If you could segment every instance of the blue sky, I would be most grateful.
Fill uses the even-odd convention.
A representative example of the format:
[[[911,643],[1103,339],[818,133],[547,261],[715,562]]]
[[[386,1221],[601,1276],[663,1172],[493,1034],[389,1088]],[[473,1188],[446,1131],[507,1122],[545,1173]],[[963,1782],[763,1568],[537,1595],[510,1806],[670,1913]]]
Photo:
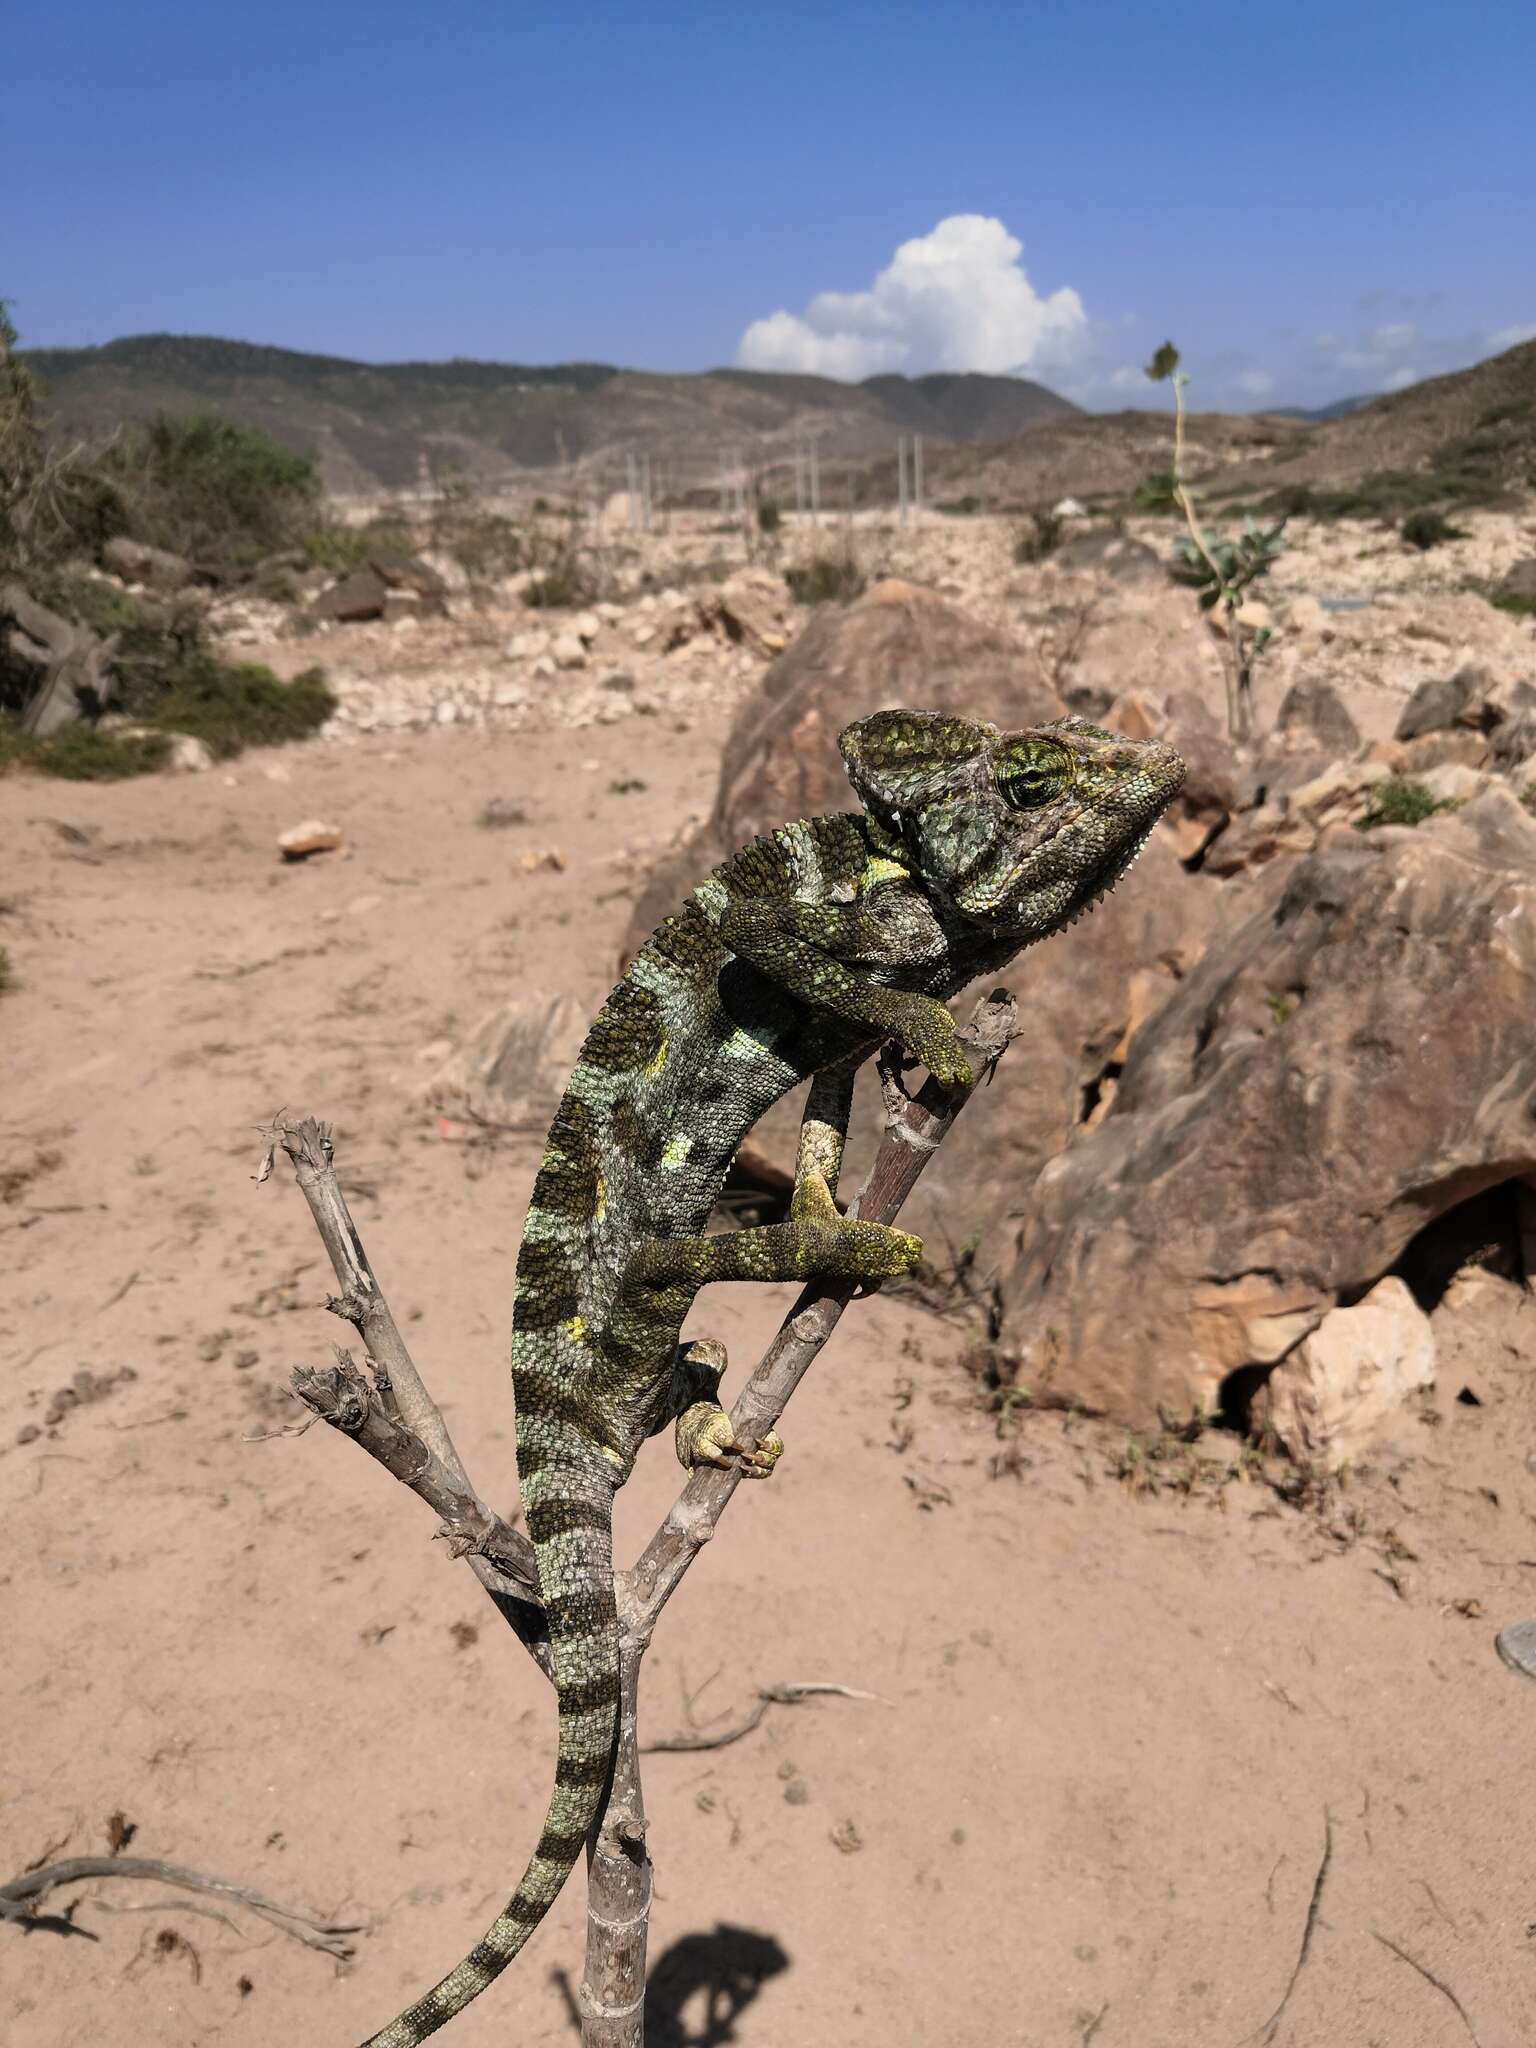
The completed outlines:
[[[0,133],[0,286],[28,343],[79,344],[142,331],[204,332],[377,360],[462,355],[527,362],[584,358],[669,370],[743,361],[856,375],[883,368],[1018,368],[1093,406],[1157,402],[1133,371],[1167,333],[1183,347],[1197,404],[1315,403],[1460,366],[1536,332],[1536,6],[1529,0],[1224,7],[1008,5],[518,5],[509,0],[442,0],[432,9],[340,0],[214,6],[157,0],[11,0],[6,22],[7,109]]]

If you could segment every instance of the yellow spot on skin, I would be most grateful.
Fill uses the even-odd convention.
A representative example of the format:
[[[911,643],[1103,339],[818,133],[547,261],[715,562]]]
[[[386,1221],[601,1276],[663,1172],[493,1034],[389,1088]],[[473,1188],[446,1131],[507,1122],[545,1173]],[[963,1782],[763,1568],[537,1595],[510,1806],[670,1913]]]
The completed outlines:
[[[661,1165],[665,1168],[679,1168],[687,1161],[692,1149],[693,1139],[686,1135],[678,1135],[668,1141],[661,1155]]]
[[[586,1326],[584,1319],[579,1315],[575,1315],[561,1325],[562,1330],[571,1340],[579,1343],[585,1340]]]
[[[866,863],[857,886],[860,894],[866,893],[883,883],[909,879],[910,871],[898,862],[876,856],[870,858]]]
[[[600,1454],[617,1466],[623,1466],[623,1459],[620,1452],[605,1444],[599,1446]]]
[[[600,1172],[594,1175],[594,1220],[600,1222],[604,1217],[606,1210],[606,1186]]]
[[[653,1078],[661,1074],[666,1064],[669,1049],[667,1037],[664,1033],[656,1052],[645,1068],[645,1073]]]

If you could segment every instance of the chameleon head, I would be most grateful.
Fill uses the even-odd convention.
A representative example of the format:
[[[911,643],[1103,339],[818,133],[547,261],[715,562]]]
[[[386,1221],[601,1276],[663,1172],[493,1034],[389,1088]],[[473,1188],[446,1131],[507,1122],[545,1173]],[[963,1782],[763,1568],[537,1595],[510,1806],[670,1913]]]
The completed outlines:
[[[1119,737],[1072,717],[1016,732],[940,714],[885,710],[847,727],[839,742],[852,785],[863,803],[888,830],[898,834],[927,886],[968,920],[1027,938],[1045,937],[1087,910],[1131,864],[1183,780],[1186,766],[1171,746]]]

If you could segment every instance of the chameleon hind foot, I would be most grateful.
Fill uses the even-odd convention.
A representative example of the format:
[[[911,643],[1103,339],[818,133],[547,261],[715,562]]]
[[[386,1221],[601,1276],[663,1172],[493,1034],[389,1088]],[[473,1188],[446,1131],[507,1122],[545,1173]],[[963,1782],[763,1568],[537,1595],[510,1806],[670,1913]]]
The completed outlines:
[[[702,1465],[739,1468],[749,1478],[766,1478],[771,1474],[784,1448],[781,1438],[772,1430],[755,1444],[737,1441],[729,1414],[713,1402],[698,1402],[683,1413],[676,1423],[676,1443],[679,1460],[690,1471]]]

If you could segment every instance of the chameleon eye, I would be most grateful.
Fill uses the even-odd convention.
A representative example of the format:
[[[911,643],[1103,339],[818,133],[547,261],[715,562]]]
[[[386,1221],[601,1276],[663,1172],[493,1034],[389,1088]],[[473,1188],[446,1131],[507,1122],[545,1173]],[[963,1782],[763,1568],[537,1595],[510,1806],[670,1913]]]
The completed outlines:
[[[1070,751],[1050,741],[1032,739],[1016,743],[999,761],[995,772],[999,791],[1009,808],[1024,810],[1042,807],[1054,801],[1071,785],[1074,775],[1074,759]]]

